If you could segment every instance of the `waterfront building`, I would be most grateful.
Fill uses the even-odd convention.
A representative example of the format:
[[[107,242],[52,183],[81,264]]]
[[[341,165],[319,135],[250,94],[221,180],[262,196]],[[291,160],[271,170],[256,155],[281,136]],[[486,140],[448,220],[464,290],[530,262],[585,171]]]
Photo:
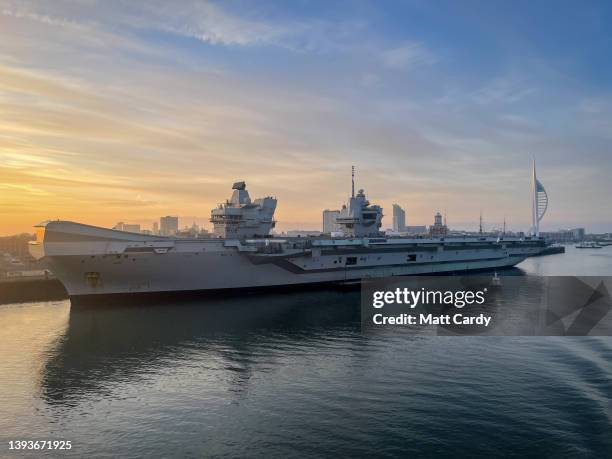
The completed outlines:
[[[539,232],[540,236],[549,241],[563,243],[584,241],[585,237],[585,228],[574,228],[572,229],[560,229],[556,231],[550,232]]]
[[[0,237],[0,255],[7,257],[9,262],[14,257],[21,260],[31,260],[32,258],[28,250],[28,243],[35,238],[29,234],[24,233],[17,235]]]
[[[430,236],[435,237],[443,237],[447,235],[448,229],[446,225],[442,221],[442,217],[441,212],[437,211],[434,217],[434,224],[430,226],[429,231]]]

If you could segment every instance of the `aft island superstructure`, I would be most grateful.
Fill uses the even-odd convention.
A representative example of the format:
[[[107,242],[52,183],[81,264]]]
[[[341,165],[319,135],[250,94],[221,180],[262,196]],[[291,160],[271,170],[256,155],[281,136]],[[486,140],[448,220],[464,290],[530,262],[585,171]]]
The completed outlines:
[[[245,182],[236,182],[233,187],[232,197],[210,212],[215,237],[202,239],[168,237],[131,233],[66,221],[48,221],[37,226],[37,239],[31,243],[30,251],[37,258],[44,258],[53,272],[62,282],[72,298],[99,297],[110,294],[201,291],[259,288],[351,282],[369,278],[460,272],[511,267],[542,250],[545,244],[540,238],[446,237],[422,238],[385,237],[380,232],[383,209],[367,200],[364,190],[352,191],[348,204],[343,207],[335,221],[343,237],[276,238],[269,234],[275,224],[274,217],[277,200],[271,196],[251,201]]]

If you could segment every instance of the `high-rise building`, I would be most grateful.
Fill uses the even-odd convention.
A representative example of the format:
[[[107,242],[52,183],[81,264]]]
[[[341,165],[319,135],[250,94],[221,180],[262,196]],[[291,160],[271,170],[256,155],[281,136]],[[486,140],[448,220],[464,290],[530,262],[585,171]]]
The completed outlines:
[[[157,222],[153,222],[152,231],[153,234],[155,235],[159,235],[159,223]]]
[[[405,232],[406,228],[406,224],[405,211],[397,204],[393,204],[393,231],[398,232]]]
[[[178,231],[178,216],[166,216],[160,218],[160,234],[164,236],[175,235]]]
[[[339,228],[336,222],[336,218],[339,216],[340,212],[339,210],[329,210],[325,209],[322,214],[323,226],[323,233],[328,233],[328,234],[333,232],[338,231]]]

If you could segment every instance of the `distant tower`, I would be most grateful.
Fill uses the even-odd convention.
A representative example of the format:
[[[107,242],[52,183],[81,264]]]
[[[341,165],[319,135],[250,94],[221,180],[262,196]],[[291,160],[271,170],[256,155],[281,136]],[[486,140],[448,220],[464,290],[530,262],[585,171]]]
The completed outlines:
[[[547,210],[548,204],[548,197],[546,191],[537,178],[536,171],[535,158],[532,163],[532,233],[535,237],[539,237],[539,224]]]
[[[482,209],[480,210],[479,223],[479,234],[482,234],[483,232],[483,222],[482,213]]]
[[[405,211],[397,204],[393,204],[392,209],[393,207],[393,231],[398,232],[406,232],[406,226]]]
[[[352,188],[351,197],[354,198],[355,196],[355,180],[354,182],[355,174],[355,167],[353,164],[352,169]]]
[[[441,213],[438,210],[434,216],[434,224],[430,226],[429,231],[430,236],[435,237],[442,237],[447,236],[448,230],[445,224],[443,224],[442,217]]]

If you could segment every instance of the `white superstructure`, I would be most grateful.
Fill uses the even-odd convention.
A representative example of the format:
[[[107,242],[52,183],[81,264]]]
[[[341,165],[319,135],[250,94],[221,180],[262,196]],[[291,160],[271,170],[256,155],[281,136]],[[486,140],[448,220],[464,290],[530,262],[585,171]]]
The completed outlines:
[[[277,204],[277,200],[271,197],[259,198],[252,203],[244,181],[234,183],[232,189],[234,190],[231,198],[211,211],[211,217],[210,221],[213,223],[215,236],[225,238],[229,238],[262,237],[268,235],[275,224],[273,217]]]
[[[352,190],[348,205],[344,205],[336,217],[336,223],[340,232],[349,237],[358,237],[379,236],[383,213],[383,209],[377,205],[373,205],[367,200],[363,189],[359,189],[355,196],[354,166],[352,172]]]

